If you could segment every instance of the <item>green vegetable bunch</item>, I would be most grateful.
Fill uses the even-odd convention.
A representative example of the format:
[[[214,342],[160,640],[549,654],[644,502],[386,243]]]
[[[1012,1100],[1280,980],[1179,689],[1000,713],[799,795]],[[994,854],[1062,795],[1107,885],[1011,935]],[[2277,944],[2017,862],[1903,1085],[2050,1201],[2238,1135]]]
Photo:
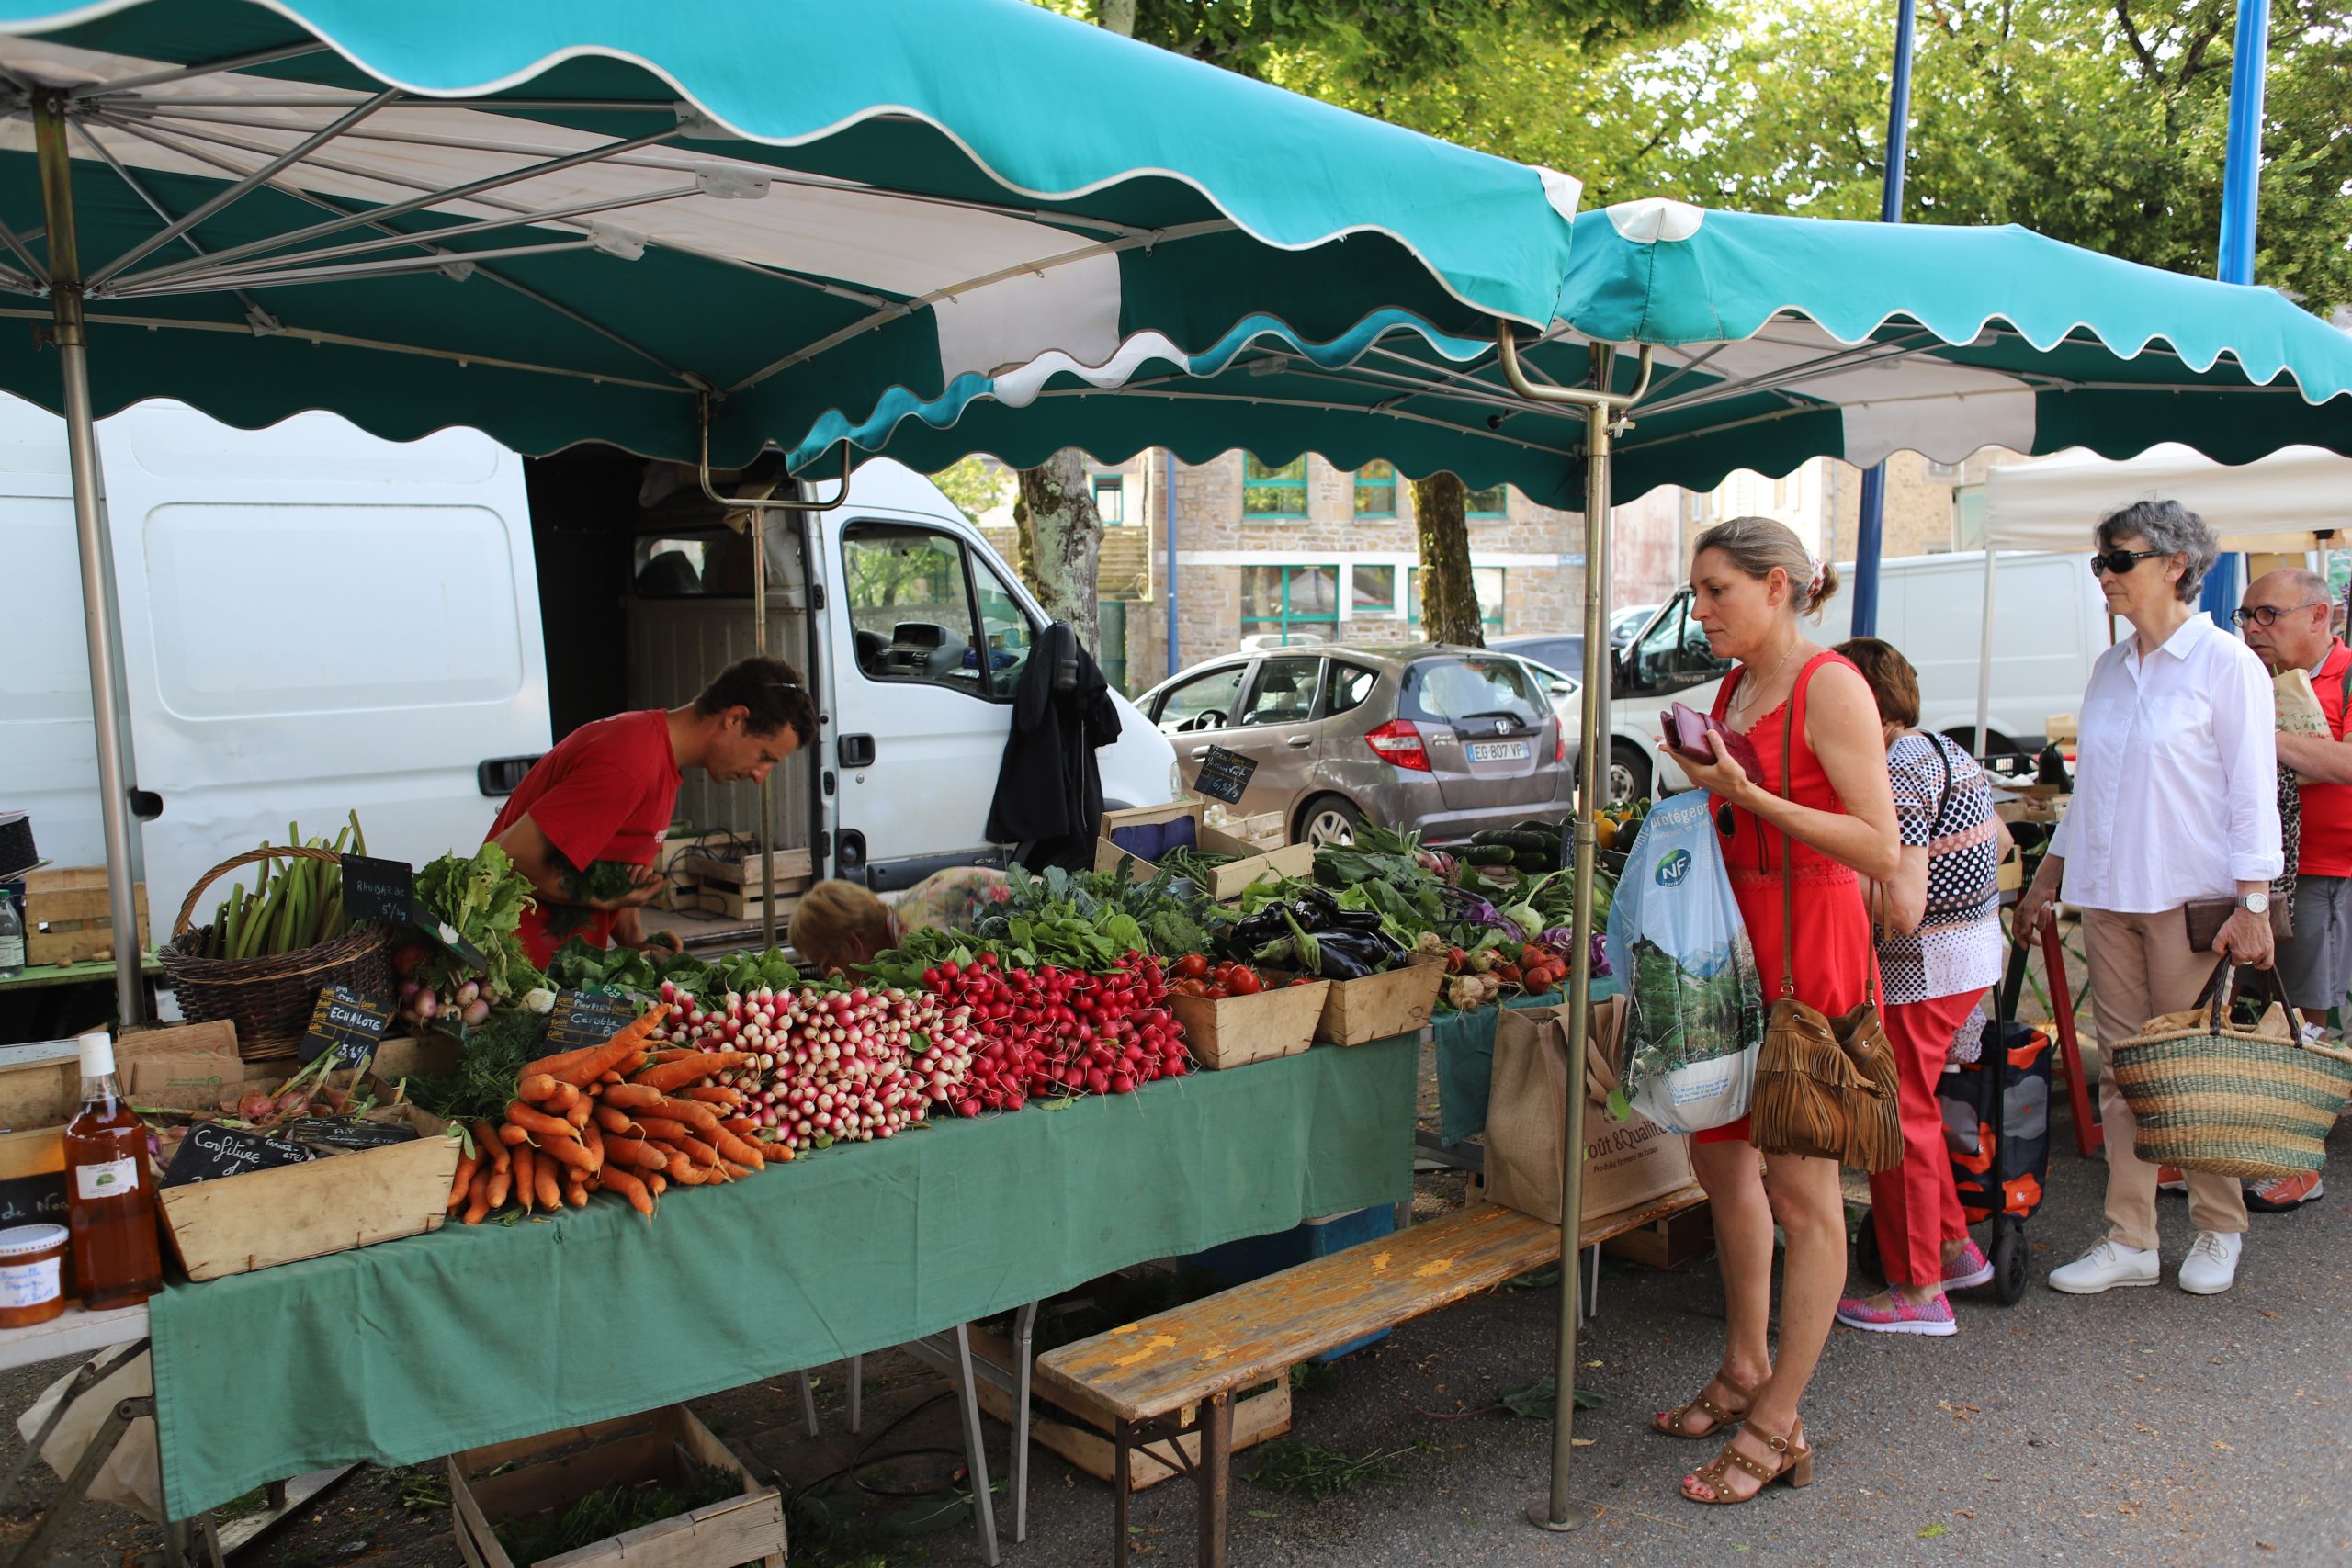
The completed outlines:
[[[235,886],[218,907],[214,920],[201,932],[202,956],[216,959],[243,959],[290,953],[343,936],[350,927],[345,912],[339,864],[306,858],[289,858],[282,870],[276,859],[262,862],[258,881],[252,890]],[[330,844],[324,838],[304,840],[297,824],[289,823],[288,843],[365,854],[365,841],[356,812]]]
[[[487,842],[470,857],[446,855],[417,871],[414,883],[417,899],[429,914],[486,956],[481,976],[499,998],[515,998],[541,985],[543,977],[530,962],[515,934],[525,910],[535,902],[533,888],[498,845]],[[428,985],[453,987],[466,978],[455,955],[439,951],[418,975]]]

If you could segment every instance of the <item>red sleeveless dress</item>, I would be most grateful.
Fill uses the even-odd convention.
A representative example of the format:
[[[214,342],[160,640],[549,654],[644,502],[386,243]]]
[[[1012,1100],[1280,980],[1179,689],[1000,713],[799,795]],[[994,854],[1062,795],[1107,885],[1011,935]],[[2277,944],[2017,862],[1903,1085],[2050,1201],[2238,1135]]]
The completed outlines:
[[[1752,814],[1718,803],[1714,815],[1733,891],[1749,935],[1767,1010],[1781,995],[1784,971],[1783,911],[1781,868],[1785,841],[1793,875],[1794,986],[1797,998],[1832,1016],[1853,1010],[1865,1000],[1876,959],[1874,942],[1857,873],[1809,846],[1788,840]],[[1807,690],[1815,673],[1829,662],[1854,667],[1841,656],[1825,650],[1802,668],[1788,702],[1758,718],[1747,734],[1761,760],[1765,787],[1815,809],[1842,813],[1842,804],[1804,734]],[[1748,1139],[1749,1119],[1693,1134],[1696,1142],[1709,1143]],[[1747,671],[1744,665],[1723,682],[1712,712],[1720,720]],[[1780,789],[1783,726],[1791,726],[1788,787]]]

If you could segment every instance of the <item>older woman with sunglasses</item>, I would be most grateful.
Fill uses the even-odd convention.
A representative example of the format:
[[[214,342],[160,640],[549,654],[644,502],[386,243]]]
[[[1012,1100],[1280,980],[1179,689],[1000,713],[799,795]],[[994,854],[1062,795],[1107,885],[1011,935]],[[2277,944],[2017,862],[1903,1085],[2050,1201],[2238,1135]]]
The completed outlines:
[[[2271,684],[2258,657],[2193,606],[2219,547],[2213,530],[2177,502],[2138,502],[2099,523],[2093,562],[2109,609],[2133,630],[2097,660],[2080,710],[2076,790],[2041,869],[2018,908],[2015,931],[2020,941],[2034,931],[2060,897],[2082,913],[2097,1032],[2104,1046],[2136,1033],[2148,1018],[2191,1008],[2222,957],[2267,969],[2274,958],[2267,891],[2283,866]],[[2105,1238],[2048,1278],[2053,1289],[2078,1295],[2158,1282],[2157,1168],[2136,1157],[2132,1112],[2109,1076],[2101,1085],[2101,1115],[2108,1162]],[[2196,1172],[2188,1177],[2196,1236],[2177,1278],[2183,1291],[2209,1295],[2233,1284],[2247,1224],[2245,1197],[2235,1178]],[[2183,908],[2193,900],[2235,897],[2238,906],[2208,953],[2191,949]]]

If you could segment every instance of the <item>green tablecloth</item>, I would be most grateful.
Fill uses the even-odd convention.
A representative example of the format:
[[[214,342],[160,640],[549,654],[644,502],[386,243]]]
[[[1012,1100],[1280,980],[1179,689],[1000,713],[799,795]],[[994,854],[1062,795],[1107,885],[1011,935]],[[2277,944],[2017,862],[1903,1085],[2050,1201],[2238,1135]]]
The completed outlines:
[[[1490,1004],[1469,1011],[1439,1014],[1431,1022],[1440,1100],[1440,1137],[1447,1145],[1463,1143],[1481,1133],[1486,1123],[1493,1066],[1492,1056],[1501,1006],[1516,1009],[1565,1004],[1564,993],[1544,997],[1519,997],[1500,1006]],[[1600,976],[1592,981],[1592,998],[1599,1002],[1619,994],[1620,985],[1613,977]]]
[[[607,1197],[548,1223],[464,1227],[164,1292],[151,1304],[165,1506],[184,1519],[268,1481],[356,1459],[396,1465],[685,1400],[903,1342],[1070,1288],[1114,1269],[1286,1228],[1306,1218],[1400,1201],[1411,1192],[1417,1036],[1408,1036],[1158,1084],[1137,1094],[927,1128],[795,1162],[728,1188],[673,1193],[650,1223]]]

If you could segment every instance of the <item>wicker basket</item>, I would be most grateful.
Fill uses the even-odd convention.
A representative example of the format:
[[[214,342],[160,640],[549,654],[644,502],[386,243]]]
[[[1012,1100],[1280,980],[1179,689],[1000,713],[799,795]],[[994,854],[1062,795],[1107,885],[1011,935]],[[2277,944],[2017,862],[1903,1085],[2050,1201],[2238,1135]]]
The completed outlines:
[[[2228,1018],[2231,965],[2223,963],[2198,1009],[2149,1021],[2143,1032],[2118,1043],[2109,1054],[2109,1067],[2136,1120],[2135,1152],[2144,1161],[2233,1177],[2265,1179],[2320,1172],[2324,1161],[2326,1138],[2352,1092],[2352,1051],[2337,1044],[2302,1043],[2301,1021],[2290,1003],[2268,1014],[2257,1028],[2238,1025]]]
[[[190,920],[202,895],[220,876],[241,866],[277,858],[341,861],[335,851],[316,848],[264,846],[220,863],[198,881],[179,911],[171,942],[158,950],[158,958],[185,1017],[192,1021],[228,1021],[235,1026],[240,1056],[250,1061],[295,1056],[322,987],[340,983],[364,994],[389,998],[394,991],[390,933],[378,927],[356,928],[334,939],[290,953],[246,959],[218,959],[202,956],[203,935]]]

